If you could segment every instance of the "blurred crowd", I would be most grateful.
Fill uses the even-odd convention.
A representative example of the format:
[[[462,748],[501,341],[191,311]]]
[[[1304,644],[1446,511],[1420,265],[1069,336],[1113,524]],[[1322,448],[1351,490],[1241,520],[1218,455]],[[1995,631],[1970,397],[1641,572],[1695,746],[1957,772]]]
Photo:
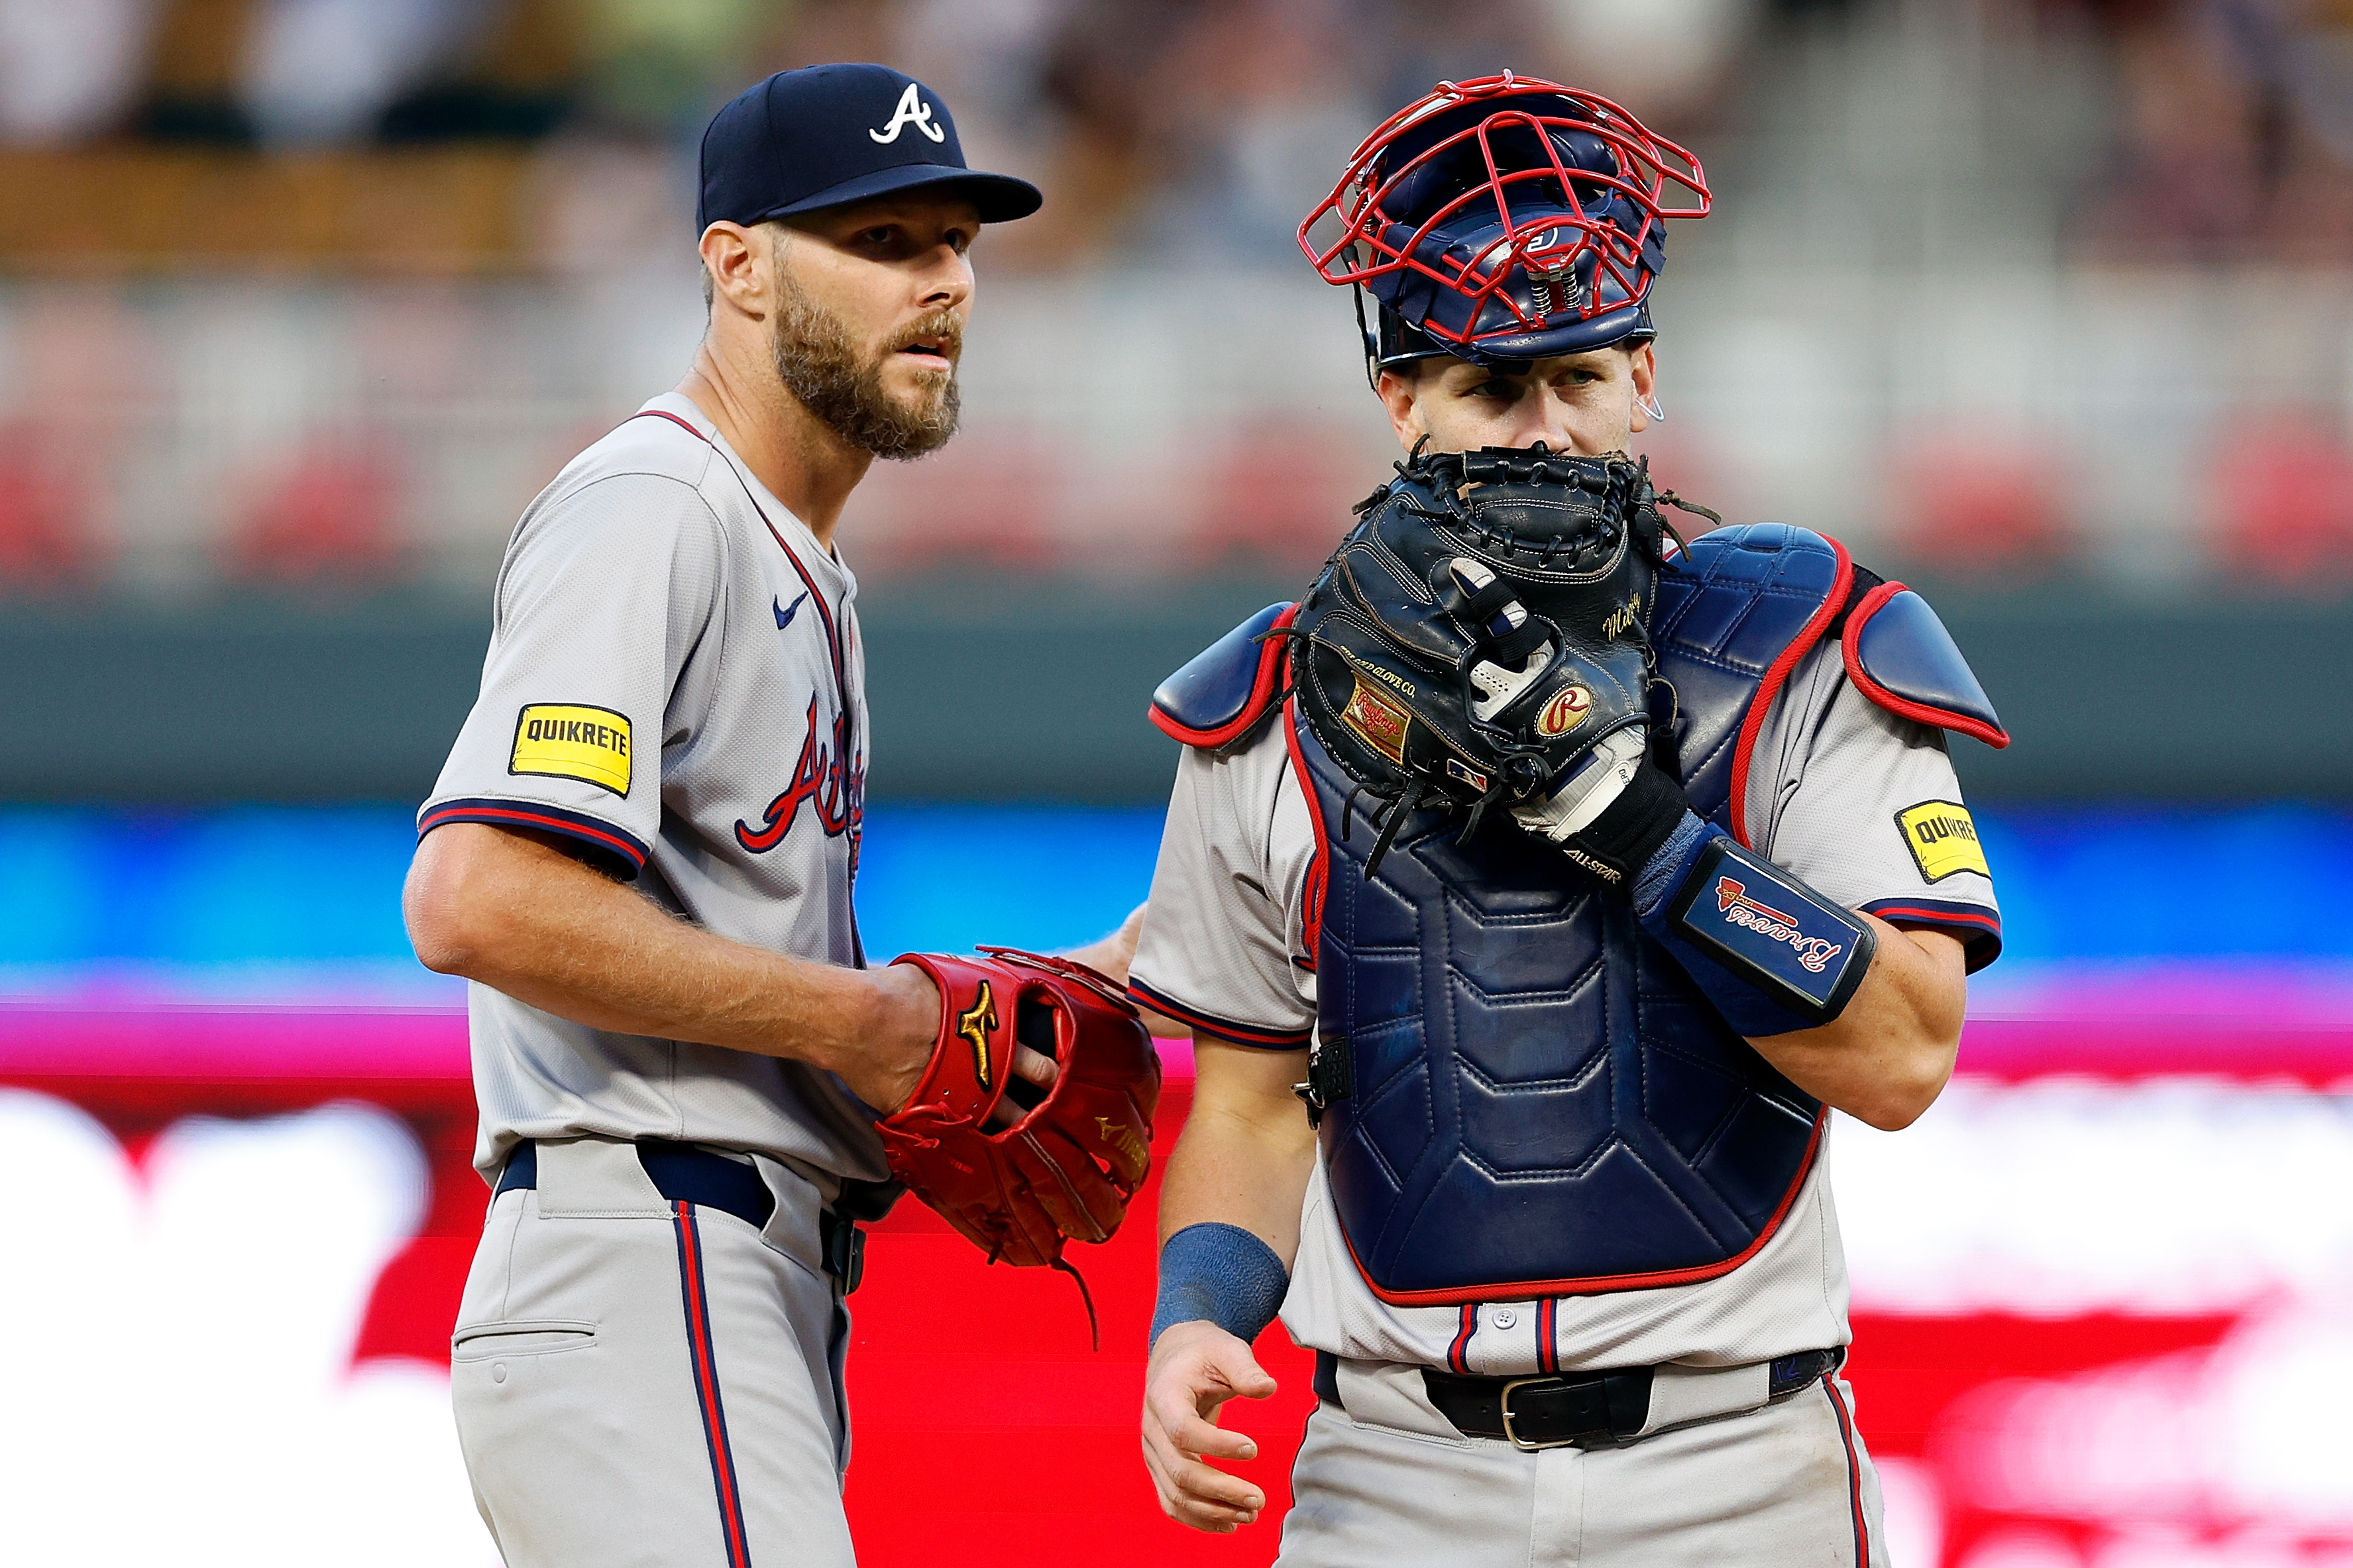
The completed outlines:
[[[20,150],[135,147],[289,152],[551,143],[683,149],[716,102],[767,70],[827,58],[884,58],[934,81],[957,111],[972,154],[1036,173],[1054,198],[1041,222],[1009,236],[1007,260],[1053,268],[1143,254],[1262,265],[1288,258],[1287,234],[1365,128],[1435,81],[1514,66],[1616,94],[1669,132],[1732,134],[1784,85],[1772,65],[1793,37],[1926,4],[1926,0],[0,0],[0,144]],[[2093,41],[2114,110],[2076,238],[2092,254],[2130,258],[2340,260],[2353,234],[2353,0],[1978,0],[1993,26]]]
[[[0,591],[291,579],[475,584],[520,506],[567,455],[678,373],[703,320],[691,283],[693,145],[713,107],[767,71],[827,59],[883,59],[933,82],[954,109],[971,161],[1036,179],[1045,211],[985,238],[991,300],[966,364],[968,434],[926,464],[888,467],[860,495],[862,567],[920,573],[954,559],[1106,575],[1212,572],[1250,558],[1298,571],[1387,457],[1368,445],[1345,303],[1308,277],[1291,236],[1367,128],[1436,81],[1513,68],[1601,90],[1701,152],[1725,201],[1708,224],[1684,226],[1659,308],[1676,419],[1644,442],[1669,481],[1740,515],[1806,520],[1894,559],[2011,582],[2073,569],[2182,584],[2216,562],[2331,594],[2353,581],[2353,0],[0,0]],[[1125,496],[1125,533],[1107,548],[1100,497]]]
[[[2353,258],[2353,0],[2042,0],[2048,10],[2094,21],[2111,41],[2117,89],[2114,152],[2086,207],[2082,239],[2091,252],[2159,260],[2345,264]]]

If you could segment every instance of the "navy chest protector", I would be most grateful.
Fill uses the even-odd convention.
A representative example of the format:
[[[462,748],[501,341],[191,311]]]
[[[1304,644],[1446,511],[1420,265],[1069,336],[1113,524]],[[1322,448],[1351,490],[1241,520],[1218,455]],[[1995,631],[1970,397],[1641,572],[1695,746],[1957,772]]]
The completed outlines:
[[[1757,1253],[1786,1216],[1818,1153],[1825,1112],[1730,1028],[1619,899],[1506,820],[1490,820],[1464,845],[1441,815],[1405,826],[1374,877],[1362,874],[1377,832],[1348,779],[1284,703],[1285,739],[1314,809],[1320,852],[1308,886],[1308,921],[1320,984],[1314,1080],[1325,1093],[1320,1131],[1330,1189],[1350,1251],[1375,1294],[1392,1303],[1423,1306],[1695,1283],[1728,1272]],[[1858,580],[1841,547],[1806,531],[1768,523],[1712,531],[1661,577],[1651,632],[1659,660],[1652,718],[1672,731],[1692,805],[1747,842],[1742,803],[1757,734],[1772,698],[1805,653],[1843,626],[1849,673],[1873,700],[1914,718],[2002,738],[1990,707],[1926,604],[1908,595],[1926,625],[1880,635],[1886,681],[1858,665],[1855,632],[1902,588]],[[1247,639],[1282,618],[1273,605],[1162,688],[1153,715],[1163,729],[1198,746],[1237,744],[1275,709],[1268,659]]]

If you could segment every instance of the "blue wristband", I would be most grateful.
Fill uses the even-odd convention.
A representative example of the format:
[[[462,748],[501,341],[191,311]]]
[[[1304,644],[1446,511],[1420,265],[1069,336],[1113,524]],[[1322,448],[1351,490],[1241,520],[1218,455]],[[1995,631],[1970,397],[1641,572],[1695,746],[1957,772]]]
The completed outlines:
[[[1635,911],[1645,931],[1664,945],[1731,1026],[1745,1037],[1757,1038],[1815,1027],[1835,1020],[1859,987],[1875,952],[1875,936],[1868,922],[1820,895],[1786,870],[1741,847],[1730,835],[1688,813],[1636,880]]]
[[[1263,1241],[1244,1228],[1229,1224],[1207,1222],[1187,1226],[1171,1237],[1161,1250],[1158,1291],[1149,1343],[1174,1324],[1198,1320],[1212,1321],[1247,1342],[1253,1342],[1277,1316],[1289,1285],[1288,1274],[1279,1258]]]
[[[1639,872],[1631,898],[1638,919],[1645,919],[1678,888],[1701,847],[1722,831],[1686,808],[1678,825]]]

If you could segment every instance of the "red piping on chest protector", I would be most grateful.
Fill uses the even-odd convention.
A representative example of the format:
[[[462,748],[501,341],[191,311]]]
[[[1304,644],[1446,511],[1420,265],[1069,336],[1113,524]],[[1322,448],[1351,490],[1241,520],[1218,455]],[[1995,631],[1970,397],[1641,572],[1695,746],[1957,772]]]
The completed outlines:
[[[1728,1275],[1753,1258],[1777,1233],[1813,1170],[1820,1150],[1828,1112],[1826,1106],[1817,1112],[1805,1158],[1777,1210],[1748,1246],[1736,1256],[1713,1264],[1648,1273],[1546,1280],[1506,1281],[1464,1287],[1403,1291],[1388,1289],[1376,1283],[1343,1225],[1335,1222],[1353,1262],[1369,1289],[1383,1302],[1398,1307],[1429,1307],[1492,1300],[1596,1295],[1697,1283]]]
[[[1852,565],[1848,552],[1840,541],[1822,535],[1836,555],[1837,567],[1833,583],[1823,602],[1800,632],[1767,668],[1751,700],[1736,742],[1730,784],[1730,830],[1741,846],[1754,850],[1746,822],[1746,798],[1748,775],[1757,740],[1772,702],[1798,663],[1812,649],[1845,604],[1852,585]]]
[[[1311,956],[1320,960],[1321,928],[1328,886],[1329,842],[1321,806],[1300,750],[1298,736],[1299,722],[1295,696],[1286,700],[1281,719],[1292,772],[1292,784],[1303,796],[1314,837],[1315,851],[1304,876],[1303,890],[1303,942]]]
[[[2006,748],[2011,742],[2006,731],[1982,721],[1901,697],[1873,679],[1860,661],[1859,646],[1862,630],[1896,595],[1908,591],[1905,583],[1889,581],[1870,591],[1850,616],[1841,641],[1841,657],[1849,679],[1874,705],[1914,721],[1966,734],[1996,749]]]

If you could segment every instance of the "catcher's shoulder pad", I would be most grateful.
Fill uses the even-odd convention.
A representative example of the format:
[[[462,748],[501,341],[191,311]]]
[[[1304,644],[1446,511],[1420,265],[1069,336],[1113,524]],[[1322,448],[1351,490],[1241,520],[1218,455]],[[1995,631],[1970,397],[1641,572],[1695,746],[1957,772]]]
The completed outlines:
[[[1947,628],[1925,599],[1901,583],[1890,581],[1863,587],[1847,609],[1841,646],[1845,666],[1851,682],[1876,705],[1907,719],[1966,734],[1998,749],[2010,742],[1990,701]]]
[[[1186,745],[1213,750],[1229,746],[1250,732],[1278,705],[1282,694],[1288,639],[1266,635],[1288,626],[1296,613],[1296,604],[1278,602],[1251,616],[1167,678],[1154,693],[1148,715],[1155,725]]]
[[[1660,651],[1732,676],[1759,676],[1794,645],[1802,650],[1828,634],[1854,578],[1843,547],[1820,533],[1787,524],[1767,522],[1720,527],[1691,541],[1687,550],[1671,552],[1658,582],[1652,635]]]

